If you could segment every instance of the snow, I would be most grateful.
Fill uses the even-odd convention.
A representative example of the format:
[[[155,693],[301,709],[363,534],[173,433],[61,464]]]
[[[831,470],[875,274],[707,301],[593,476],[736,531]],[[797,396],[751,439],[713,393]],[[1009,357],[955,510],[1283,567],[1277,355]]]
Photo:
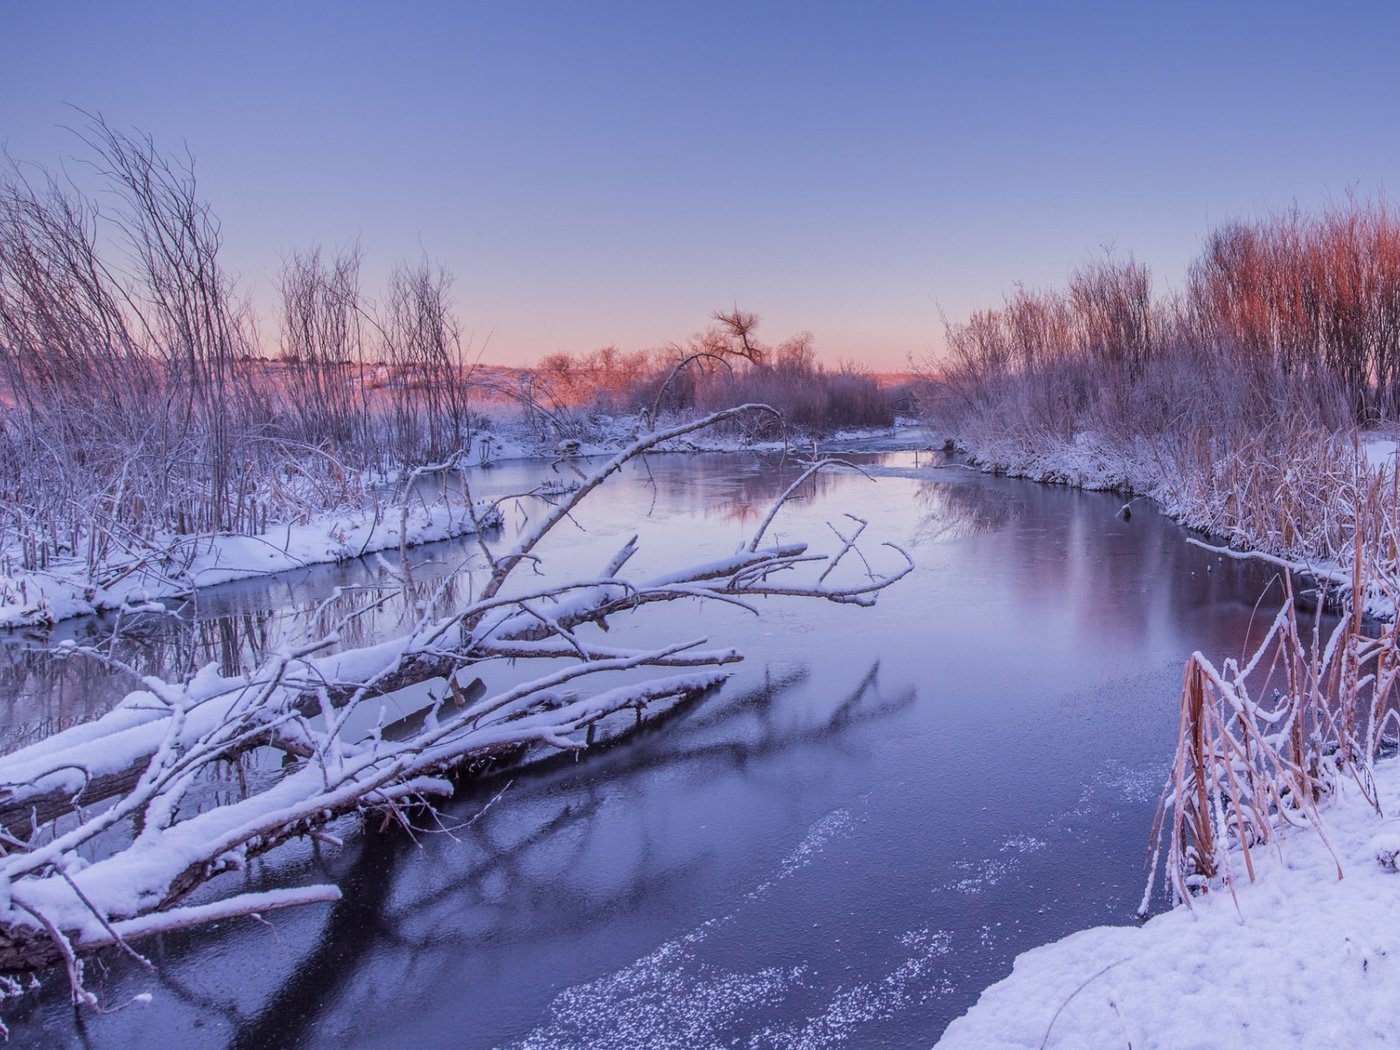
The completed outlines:
[[[592,416],[586,423],[586,435],[562,440],[532,436],[519,426],[498,423],[496,431],[479,438],[459,461],[464,466],[476,467],[517,460],[550,460],[562,457],[586,457],[609,456],[651,432],[643,420],[635,415],[611,416]],[[661,443],[652,451],[660,453],[713,452],[778,452],[790,449],[811,450],[811,439],[793,431],[787,439],[756,439],[743,433],[711,427]],[[912,419],[900,419],[893,428],[855,428],[836,431],[820,439],[822,446],[828,449],[854,444],[864,446],[884,440],[897,448],[905,447],[904,435],[911,431],[922,431],[922,423]],[[658,423],[655,430],[666,430],[666,425]],[[664,421],[672,425],[685,419]]]
[[[202,923],[219,921],[291,907],[301,907],[309,904],[338,902],[342,896],[338,887],[327,885],[309,886],[248,893],[210,903],[173,909],[114,924],[113,931],[125,938],[136,939],[169,930]],[[151,1003],[150,993],[132,1000]]]
[[[697,948],[721,931],[741,924],[748,909],[764,902],[778,886],[814,862],[832,842],[849,835],[854,825],[852,813],[844,808],[831,811],[810,826],[805,836],[781,862],[771,876],[743,894],[735,908],[710,918],[620,970],[562,991],[549,1006],[549,1020],[513,1046],[513,1050],[559,1050],[584,1046],[594,1050],[629,1050],[634,1047],[681,1048],[717,1046],[724,1030],[733,1026],[754,1006],[777,1003],[802,984],[808,967],[771,965],[749,970],[730,970],[702,960]],[[777,1033],[770,1030],[756,1034],[774,1044]],[[802,1045],[792,1039],[786,1045]]]
[[[417,502],[378,513],[367,511],[329,513],[304,523],[285,524],[253,536],[225,534],[187,538],[179,551],[179,566],[170,559],[145,557],[125,565],[117,561],[104,566],[104,573],[116,581],[106,586],[92,586],[84,559],[55,563],[44,570],[0,574],[0,628],[44,624],[105,610],[149,608],[154,600],[188,594],[192,589],[329,562],[335,562],[404,545],[413,546],[468,534],[475,530],[470,516],[461,504]]]
[[[1354,1048],[1393,1046],[1400,1037],[1400,879],[1394,865],[1400,846],[1400,818],[1377,815],[1351,782],[1322,811],[1335,858],[1318,835],[1302,828],[1284,835],[1276,852],[1254,851],[1257,881],[1212,893],[1137,926],[1097,927],[1021,954],[1010,976],[986,990],[973,1008],[951,1024],[937,1045],[944,1050],[1027,1047],[1076,1048],[1343,1046]],[[1400,814],[1400,759],[1376,765],[1375,780],[1384,814]]]
[[[1361,450],[1364,461],[1373,468],[1386,467],[1395,468],[1397,461],[1397,453],[1400,453],[1400,443],[1392,436],[1383,436],[1376,434],[1369,434],[1362,441]]]

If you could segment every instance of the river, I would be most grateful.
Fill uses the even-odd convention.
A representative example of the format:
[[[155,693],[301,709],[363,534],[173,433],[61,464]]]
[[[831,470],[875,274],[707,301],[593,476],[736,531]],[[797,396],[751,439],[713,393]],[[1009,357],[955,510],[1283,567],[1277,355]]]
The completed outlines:
[[[987,476],[937,452],[862,453],[868,477],[850,471],[824,475],[777,522],[777,538],[829,535],[825,523],[849,511],[871,521],[867,536],[904,545],[919,565],[872,609],[768,600],[759,619],[731,607],[688,603],[660,611],[637,636],[708,637],[713,646],[738,645],[748,657],[717,696],[678,709],[623,743],[493,778],[459,794],[436,825],[409,836],[347,833],[343,847],[304,843],[239,877],[252,887],[336,880],[344,901],[235,923],[150,944],[154,973],[114,955],[88,973],[109,1008],[149,991],[152,1002],[75,1016],[61,972],[5,1011],[13,1046],[178,1047],[925,1047],[1025,950],[1091,924],[1131,922],[1143,890],[1148,829],[1175,738],[1183,663],[1196,648],[1213,657],[1241,653],[1274,612],[1269,570],[1206,553],[1143,500],[1122,520],[1122,498]],[[798,468],[771,455],[656,455],[603,486],[542,550],[547,572],[592,574],[631,533],[641,534],[637,573],[729,553]],[[127,621],[115,651],[151,670],[248,662],[337,587],[377,587],[398,560],[388,556],[212,588],[167,615]],[[103,616],[0,642],[1,733],[8,748],[101,711],[127,687],[120,678],[77,659],[56,664],[39,646],[65,638],[104,641],[117,623]],[[352,642],[389,634],[444,582],[446,603],[472,584],[471,539],[411,551],[412,596],[366,610]],[[527,490],[547,475],[546,466],[516,462],[470,477],[478,496]],[[508,502],[502,543],[541,507],[530,498]]]

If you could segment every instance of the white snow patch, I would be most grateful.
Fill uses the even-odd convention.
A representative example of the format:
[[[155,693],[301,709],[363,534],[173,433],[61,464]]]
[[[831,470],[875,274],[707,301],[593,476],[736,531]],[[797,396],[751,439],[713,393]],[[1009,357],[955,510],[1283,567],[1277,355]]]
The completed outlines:
[[[953,863],[953,868],[960,873],[961,877],[942,885],[939,889],[955,891],[970,896],[976,895],[996,885],[1015,872],[1018,866],[1014,860],[996,857],[974,860],[961,860]]]
[[[342,561],[369,553],[449,539],[475,532],[471,516],[461,503],[416,503],[379,512],[367,511],[333,513],[299,524],[280,525],[256,536],[224,534],[185,538],[165,537],[171,553],[168,557],[142,551],[125,563],[116,560],[102,565],[102,577],[111,581],[105,585],[93,584],[86,562],[79,558],[54,563],[42,570],[0,572],[0,628],[45,624],[105,610],[147,611],[158,608],[157,599],[185,595],[198,588],[320,564]],[[498,519],[495,511],[483,506],[477,512],[493,522]],[[7,557],[6,564],[18,564],[18,557]]]
[[[813,824],[801,843],[780,864],[780,878],[788,877],[807,865],[835,838],[849,832],[853,826],[851,810],[843,808],[833,811]]]
[[[934,996],[952,991],[952,983],[945,974],[939,982],[930,979],[938,960],[951,952],[952,935],[947,931],[923,928],[906,932],[899,941],[912,955],[878,981],[860,983],[840,989],[821,1013],[798,1024],[766,1028],[752,1036],[748,1045],[753,1050],[770,1047],[780,1050],[811,1050],[836,1045],[849,1045],[855,1028],[872,1021],[892,1018],[900,1010]]]
[[[551,1004],[552,1023],[535,1031],[518,1044],[519,1050],[546,1050],[587,1047],[597,1050],[628,1050],[642,1046],[668,1050],[719,1045],[719,1034],[750,1008],[780,1000],[801,974],[801,969],[768,967],[749,973],[738,973],[695,963],[674,940],[624,969],[596,981],[566,990]]]
[[[1350,1048],[1394,1046],[1400,1029],[1400,880],[1378,855],[1400,846],[1397,824],[1378,815],[1350,783],[1323,813],[1336,861],[1318,835],[1306,829],[1287,834],[1279,853],[1255,850],[1256,883],[1237,885],[1238,911],[1229,892],[1217,892],[1137,926],[1098,927],[1018,956],[1012,974],[984,992],[976,1005],[948,1028],[938,1046],[948,1050],[1046,1046],[1052,1048],[1345,1046]],[[1378,763],[1374,776],[1384,812],[1400,813],[1400,760]],[[1346,877],[1337,879],[1338,861]]]
[[[1001,852],[1028,853],[1035,853],[1047,849],[1047,843],[1043,840],[1028,834],[1018,834],[1007,839],[1000,848]]]
[[[1400,451],[1400,443],[1392,436],[1370,435],[1364,438],[1361,447],[1362,456],[1367,465],[1374,468],[1385,467],[1395,468],[1397,461],[1397,455]]]

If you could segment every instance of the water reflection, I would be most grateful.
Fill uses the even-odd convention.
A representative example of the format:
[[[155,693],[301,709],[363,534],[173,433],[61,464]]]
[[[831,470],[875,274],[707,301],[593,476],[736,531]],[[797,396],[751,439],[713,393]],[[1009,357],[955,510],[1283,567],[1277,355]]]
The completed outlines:
[[[598,819],[610,796],[643,790],[654,777],[695,775],[684,767],[717,762],[736,768],[832,735],[853,722],[878,720],[912,703],[912,690],[885,697],[879,688],[878,667],[873,665],[856,688],[819,722],[796,731],[773,722],[774,701],[805,681],[797,672],[754,691],[707,705],[683,704],[645,733],[666,740],[663,747],[648,748],[635,739],[626,746],[646,752],[643,760],[602,761],[594,776],[578,778],[555,764],[512,775],[508,785],[487,783],[447,814],[451,846],[427,846],[434,855],[449,854],[453,863],[422,863],[421,853],[402,836],[370,836],[349,864],[329,872],[348,892],[327,917],[319,940],[294,975],[252,1020],[238,1026],[232,1047],[299,1045],[325,1020],[317,1010],[344,1010],[348,998],[365,1011],[391,1008],[414,973],[451,973],[462,953],[478,953],[503,943],[553,945],[561,928],[580,934],[612,922],[646,902],[660,886],[681,886],[702,858],[657,862],[668,853],[657,829],[641,826],[625,844],[610,836]],[[374,976],[345,961],[374,957]],[[530,915],[505,903],[507,898],[531,901]],[[509,808],[488,804],[501,791],[511,793]]]
[[[941,480],[925,480],[918,483],[914,491],[914,499],[921,513],[913,538],[916,546],[965,538],[979,533],[1004,528],[1017,513],[1018,503],[1008,496],[989,493],[985,487]]]
[[[0,696],[9,700],[0,711],[0,753],[104,713],[133,687],[130,677],[94,660],[54,660],[48,650],[62,640],[93,647],[140,673],[182,678],[213,662],[225,676],[252,669],[274,647],[291,638],[338,633],[337,649],[365,646],[408,629],[420,615],[445,615],[469,595],[481,563],[475,539],[468,538],[410,552],[406,562],[393,552],[208,588],[189,600],[170,603],[166,613],[111,614],[62,623],[53,631],[0,632]],[[655,456],[633,467],[594,502],[617,501],[633,526],[660,511],[669,517],[714,518],[741,526],[750,525],[803,469],[794,459],[719,456],[697,457]],[[507,530],[491,537],[492,546],[511,541],[557,494],[523,495],[565,475],[538,465],[509,464],[468,476],[477,498],[505,499]],[[821,501],[840,480],[819,474],[804,484],[797,500]]]

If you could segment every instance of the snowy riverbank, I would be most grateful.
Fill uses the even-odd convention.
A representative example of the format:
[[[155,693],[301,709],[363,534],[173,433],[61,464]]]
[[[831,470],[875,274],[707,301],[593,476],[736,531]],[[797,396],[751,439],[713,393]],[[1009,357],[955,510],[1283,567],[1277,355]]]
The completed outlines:
[[[1172,520],[1212,538],[1208,545],[1234,557],[1260,558],[1294,573],[1302,589],[1323,585],[1335,596],[1351,587],[1354,522],[1385,511],[1386,495],[1395,479],[1400,441],[1394,433],[1370,431],[1330,434],[1300,448],[1274,447],[1268,440],[1201,460],[1199,448],[1184,451],[1166,439],[1114,436],[1084,430],[1067,439],[1012,429],[960,435],[956,440],[973,465],[989,472],[1045,483],[1123,494],[1125,500],[1149,499]],[[1388,620],[1397,614],[1393,594],[1373,580],[1365,585],[1360,604],[1367,615]],[[1374,553],[1390,548],[1374,536],[1390,527],[1390,521],[1372,520],[1362,528]],[[1379,562],[1363,575],[1386,571]]]
[[[969,1012],[954,1022],[937,1045],[942,1050],[1038,1047],[1063,1048],[1348,1047],[1393,1047],[1400,1033],[1400,875],[1394,871],[1395,850],[1400,850],[1400,759],[1377,763],[1374,776],[1385,817],[1372,810],[1352,781],[1322,811],[1335,859],[1320,836],[1306,828],[1291,830],[1277,850],[1255,850],[1256,882],[1236,886],[1237,907],[1227,888],[1136,926],[1098,927],[1019,955],[1011,975],[987,990]]]
[[[483,466],[519,460],[549,460],[563,453],[581,457],[612,455],[647,433],[646,424],[636,416],[595,418],[578,439],[546,440],[531,435],[519,426],[503,425],[477,439],[459,462],[464,466]],[[658,445],[652,453],[778,453],[786,451],[811,452],[813,438],[794,432],[784,439],[756,439],[741,432],[701,430]],[[822,437],[818,442],[822,450],[835,453],[852,448],[864,451],[883,451],[926,446],[931,438],[924,424],[914,419],[899,419],[893,427],[844,429]]]
[[[54,623],[72,617],[131,607],[191,593],[196,588],[253,577],[466,535],[475,530],[471,515],[461,502],[431,504],[419,501],[376,513],[370,510],[332,512],[304,523],[283,525],[254,536],[224,534],[196,537],[169,537],[162,546],[103,564],[95,580],[82,558],[55,562],[42,569],[0,574],[0,627],[10,628]],[[495,512],[482,507],[479,512],[495,518]]]

